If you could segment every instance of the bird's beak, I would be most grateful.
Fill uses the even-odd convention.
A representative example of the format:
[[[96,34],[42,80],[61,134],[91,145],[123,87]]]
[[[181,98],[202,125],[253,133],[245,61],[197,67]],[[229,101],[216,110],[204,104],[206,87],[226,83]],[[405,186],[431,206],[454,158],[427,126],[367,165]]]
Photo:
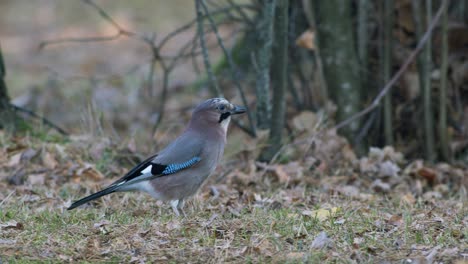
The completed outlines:
[[[242,114],[246,112],[246,108],[241,106],[235,105],[234,104],[234,108],[231,112],[232,115],[241,114]]]

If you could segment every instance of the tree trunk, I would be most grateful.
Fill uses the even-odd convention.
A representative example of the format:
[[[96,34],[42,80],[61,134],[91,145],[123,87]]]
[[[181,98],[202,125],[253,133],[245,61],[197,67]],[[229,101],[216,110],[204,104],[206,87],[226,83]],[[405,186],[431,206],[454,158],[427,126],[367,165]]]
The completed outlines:
[[[383,25],[384,29],[383,48],[383,85],[385,85],[390,79],[392,75],[392,45],[393,19],[394,5],[393,0],[385,0],[384,5],[384,20]],[[392,104],[392,94],[390,90],[384,97],[384,127],[385,145],[394,145],[393,134],[393,122],[392,113],[393,109]]]
[[[348,118],[359,110],[361,106],[360,100],[361,94],[360,68],[356,48],[351,10],[352,1],[329,0],[327,1],[316,0],[313,5],[318,33],[317,37],[323,63],[325,78],[332,98],[338,106],[337,119],[338,122]],[[350,139],[354,138],[358,131],[360,126],[358,121],[354,121],[347,127],[343,128],[343,133]]]
[[[275,13],[275,6],[276,0],[265,0],[264,6],[260,12],[260,19],[257,28],[257,39],[258,45],[255,59],[257,67],[256,72],[256,98],[257,102],[256,107],[256,117],[257,127],[260,129],[267,129],[269,125],[271,109],[270,102],[270,66],[273,37],[273,24]]]
[[[1,45],[0,47],[0,128],[12,128],[14,124],[14,114],[11,108],[9,103],[10,99],[8,95],[6,84],[4,79],[6,72],[1,49]]]
[[[448,82],[447,78],[448,66],[448,56],[449,52],[448,47],[448,6],[445,6],[443,16],[442,14],[441,41],[441,64],[440,69],[441,73],[440,86],[439,111],[439,134],[441,150],[442,158],[446,161],[451,162],[450,143],[448,135],[447,118],[447,98]]]
[[[432,111],[431,88],[431,70],[432,66],[431,51],[431,37],[429,37],[429,41],[425,44],[423,51],[418,56],[418,65],[419,77],[422,94],[424,130],[424,140],[426,159],[431,162],[435,161],[436,152],[435,152],[434,129],[434,123]],[[421,39],[424,32],[424,16],[420,1],[413,0],[412,5],[416,29],[416,35],[418,40]],[[425,7],[427,8],[426,13],[428,25],[431,17],[431,1],[426,1]]]
[[[271,67],[273,95],[272,116],[270,123],[269,145],[264,151],[261,156],[260,160],[271,160],[280,149],[282,144],[282,134],[284,126],[285,112],[285,93],[287,82],[288,58],[288,0],[277,0],[275,11],[273,54],[274,54]]]

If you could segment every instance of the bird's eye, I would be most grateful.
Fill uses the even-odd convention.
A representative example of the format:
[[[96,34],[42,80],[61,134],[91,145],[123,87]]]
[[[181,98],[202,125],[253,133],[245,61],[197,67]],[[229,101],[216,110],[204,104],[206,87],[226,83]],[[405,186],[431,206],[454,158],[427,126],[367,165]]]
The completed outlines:
[[[223,105],[222,105],[217,108],[221,111],[224,111],[225,110],[225,106]]]

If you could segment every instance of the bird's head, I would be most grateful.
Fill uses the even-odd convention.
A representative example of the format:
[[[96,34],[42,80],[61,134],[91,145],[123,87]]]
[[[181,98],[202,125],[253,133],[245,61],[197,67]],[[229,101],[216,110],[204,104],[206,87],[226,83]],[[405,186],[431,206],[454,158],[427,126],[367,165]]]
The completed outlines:
[[[213,125],[217,125],[223,127],[226,131],[228,126],[232,115],[241,114],[246,112],[246,109],[244,107],[232,104],[227,100],[223,98],[212,98],[203,102],[196,107],[193,113],[192,117],[192,121]]]

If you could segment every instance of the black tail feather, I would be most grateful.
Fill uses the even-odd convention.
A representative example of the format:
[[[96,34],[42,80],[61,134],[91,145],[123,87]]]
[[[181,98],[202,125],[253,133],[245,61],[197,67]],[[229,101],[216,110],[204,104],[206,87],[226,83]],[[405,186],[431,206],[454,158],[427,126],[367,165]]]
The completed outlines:
[[[74,202],[67,210],[71,210],[88,202],[101,197],[108,194],[115,192],[117,188],[117,186],[111,186],[107,188],[96,193],[90,195],[79,200]]]

